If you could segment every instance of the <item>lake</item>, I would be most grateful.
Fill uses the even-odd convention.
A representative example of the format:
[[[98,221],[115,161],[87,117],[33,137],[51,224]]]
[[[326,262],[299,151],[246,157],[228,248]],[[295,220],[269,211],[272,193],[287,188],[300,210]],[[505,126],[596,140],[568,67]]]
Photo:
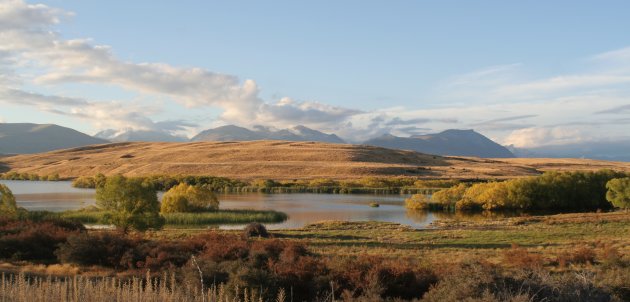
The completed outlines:
[[[246,194],[218,194],[221,209],[240,209],[273,210],[284,212],[290,217],[284,223],[270,224],[266,226],[271,229],[298,228],[310,223],[327,220],[354,221],[376,221],[393,222],[411,226],[415,228],[427,228],[435,219],[452,217],[452,213],[407,210],[404,206],[405,195],[300,194],[296,193],[282,194],[244,193]],[[15,195],[18,206],[31,210],[61,211],[78,209],[95,203],[95,190],[73,188],[70,181],[49,182],[45,181],[14,181],[0,180],[0,183],[7,185]],[[376,208],[368,206],[373,202],[379,203],[380,207]],[[220,227],[224,228],[239,228],[243,226],[233,225]],[[470,215],[470,218],[478,218],[479,215]]]

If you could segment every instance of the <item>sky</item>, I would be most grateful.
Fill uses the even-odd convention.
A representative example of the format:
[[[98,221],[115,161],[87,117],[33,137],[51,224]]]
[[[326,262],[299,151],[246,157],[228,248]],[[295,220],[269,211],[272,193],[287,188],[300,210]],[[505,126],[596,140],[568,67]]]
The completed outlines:
[[[281,128],[303,125],[357,142],[387,133],[404,136],[438,132],[447,129],[474,129],[500,143],[524,148],[575,143],[630,140],[630,26],[629,1],[219,1],[101,1],[61,0],[38,1],[0,0],[0,122],[54,123],[91,134],[107,129],[160,131],[189,137],[204,129],[229,124],[251,127],[259,125]]]

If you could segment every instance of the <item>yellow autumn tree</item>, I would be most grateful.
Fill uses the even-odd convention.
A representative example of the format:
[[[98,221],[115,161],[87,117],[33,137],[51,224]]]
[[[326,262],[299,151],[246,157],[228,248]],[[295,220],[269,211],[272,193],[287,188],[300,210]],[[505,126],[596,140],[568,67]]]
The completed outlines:
[[[198,186],[192,186],[185,183],[180,183],[180,184],[172,188],[164,194],[161,205],[161,213],[188,212],[195,212],[211,210],[218,210],[219,206],[219,202],[215,194],[210,190],[204,187]]]

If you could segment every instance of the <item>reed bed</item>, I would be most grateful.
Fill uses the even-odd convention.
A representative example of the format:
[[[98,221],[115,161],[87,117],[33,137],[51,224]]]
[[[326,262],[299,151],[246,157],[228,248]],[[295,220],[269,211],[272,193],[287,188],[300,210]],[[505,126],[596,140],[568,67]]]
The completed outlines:
[[[409,194],[431,194],[438,191],[443,188],[424,188],[402,187],[385,187],[381,188],[363,187],[346,187],[334,186],[312,187],[295,186],[287,187],[283,186],[275,187],[266,187],[244,186],[242,187],[227,187],[216,189],[217,192],[222,193],[271,193],[275,194],[292,193],[334,194],[388,194],[400,194],[404,195]]]
[[[212,211],[205,212],[171,213],[164,214],[167,225],[188,226],[210,225],[217,224],[243,224],[252,222],[267,223],[276,223],[285,221],[288,217],[285,213],[271,210],[253,210],[228,209],[224,210]],[[24,214],[26,218],[34,220],[53,219],[63,219],[88,224],[107,224],[106,219],[107,212],[100,210],[76,210],[72,211],[57,212],[37,211],[30,211]]]
[[[253,222],[268,223],[284,222],[288,217],[285,213],[274,211],[241,210],[220,210],[213,212],[185,213],[169,213],[164,215],[167,225],[194,225],[217,224],[240,224]]]
[[[173,275],[169,278],[165,275],[161,278],[133,278],[125,280],[111,277],[93,278],[79,276],[69,277],[29,277],[23,274],[16,275],[3,273],[0,279],[0,302],[44,302],[49,301],[80,302],[84,301],[99,302],[126,301],[149,302],[207,302],[261,302],[266,301],[261,296],[261,289],[237,288],[229,289],[222,284],[213,285],[203,290],[199,284],[177,284]],[[284,290],[280,290],[278,296],[271,301],[283,302],[289,298]]]

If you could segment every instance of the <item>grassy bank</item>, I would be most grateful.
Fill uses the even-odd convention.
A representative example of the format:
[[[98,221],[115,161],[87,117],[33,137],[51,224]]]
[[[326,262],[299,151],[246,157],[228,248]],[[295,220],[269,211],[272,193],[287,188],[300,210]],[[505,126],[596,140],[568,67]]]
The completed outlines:
[[[392,258],[409,257],[420,259],[438,257],[446,262],[460,261],[477,257],[496,263],[504,262],[503,253],[516,245],[541,256],[545,265],[551,265],[561,257],[583,248],[591,249],[596,255],[603,257],[604,249],[617,249],[618,254],[630,259],[630,212],[612,212],[610,213],[583,213],[492,219],[471,221],[467,220],[441,220],[434,224],[437,229],[419,230],[393,223],[375,222],[327,222],[310,225],[298,230],[286,230],[274,232],[277,236],[292,239],[305,240],[320,253],[331,255],[357,255],[362,254],[385,255]]]
[[[263,301],[571,301],[630,301],[630,213],[624,212],[586,213],[479,220],[444,220],[436,223],[436,229],[416,230],[394,223],[368,222],[322,222],[299,229],[272,231],[274,239],[243,238],[241,231],[165,229],[161,231],[125,237],[119,233],[103,231],[73,232],[64,243],[48,245],[59,249],[50,257],[58,257],[58,262],[48,265],[19,262],[0,265],[0,270],[14,275],[2,282],[9,297],[40,297],[81,295],[95,301],[110,295],[136,300],[142,297],[164,301],[199,301],[202,282],[209,301],[217,297],[216,285],[230,295],[229,301],[252,301],[248,295],[254,291],[265,294]],[[19,272],[28,272],[37,276],[52,274],[58,276],[77,275],[97,277],[89,280],[78,277],[54,281],[17,276]],[[22,242],[35,241],[40,237],[30,237],[33,232],[24,232]],[[11,230],[25,228],[18,225],[5,228]]]
[[[266,211],[250,210],[221,210],[217,211],[188,213],[169,213],[163,215],[166,220],[166,225],[179,226],[195,226],[225,224],[243,224],[252,222],[269,223],[276,223],[285,221],[288,216],[284,213],[270,210]],[[76,210],[72,211],[57,212],[39,211],[30,211],[24,214],[26,218],[35,220],[52,219],[63,219],[86,224],[107,224],[106,220],[107,212],[98,210]]]

